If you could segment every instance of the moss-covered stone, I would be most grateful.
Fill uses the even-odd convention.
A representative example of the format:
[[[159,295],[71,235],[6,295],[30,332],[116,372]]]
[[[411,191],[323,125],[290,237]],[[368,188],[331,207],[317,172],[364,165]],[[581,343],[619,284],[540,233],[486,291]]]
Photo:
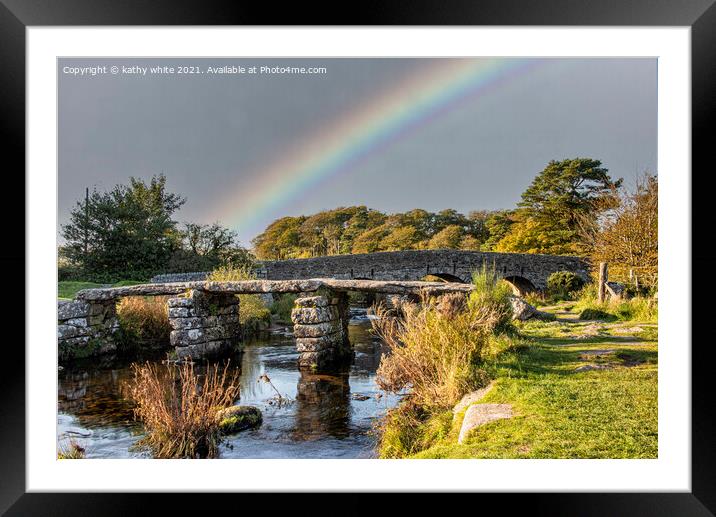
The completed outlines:
[[[219,426],[223,434],[231,434],[248,429],[254,428],[260,426],[262,421],[262,414],[258,408],[251,406],[245,406],[237,405],[217,411],[217,419],[219,422]]]

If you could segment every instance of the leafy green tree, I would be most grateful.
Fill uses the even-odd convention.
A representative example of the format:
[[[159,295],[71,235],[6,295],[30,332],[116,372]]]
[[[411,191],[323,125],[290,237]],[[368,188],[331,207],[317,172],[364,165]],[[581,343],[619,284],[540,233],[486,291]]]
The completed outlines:
[[[617,200],[617,189],[622,185],[622,179],[612,180],[606,168],[602,168],[599,160],[576,158],[559,161],[550,161],[544,170],[538,174],[522,195],[522,200],[518,205],[527,217],[566,225],[569,229],[576,229],[578,215],[593,212],[595,205],[605,199]]]
[[[187,222],[179,232],[181,239],[181,247],[173,252],[167,269],[172,272],[210,271],[224,264],[231,264],[237,267],[250,264],[253,260],[248,250],[240,246],[235,232],[216,223],[208,225]]]
[[[539,173],[523,194],[516,213],[517,222],[494,248],[504,251],[535,253],[579,253],[584,247],[581,242],[581,229],[590,221],[596,221],[601,213],[618,202],[618,190],[622,183],[621,179],[613,180],[599,160],[584,158],[576,158],[559,161],[550,161],[543,171]]]
[[[507,235],[515,221],[514,211],[510,210],[499,210],[491,213],[487,218],[485,222],[485,226],[489,236],[484,242],[483,249],[487,251],[495,250],[498,243]]]
[[[353,244],[352,253],[371,253],[381,250],[381,240],[390,233],[391,229],[385,223],[379,226],[366,231],[356,238]]]
[[[431,238],[429,242],[428,247],[432,249],[437,249],[446,248],[455,249],[459,248],[464,234],[464,231],[462,227],[453,224],[445,227]]]
[[[417,242],[417,230],[411,226],[401,226],[394,229],[380,240],[380,249],[384,251],[396,251],[414,249],[415,245]]]
[[[87,200],[78,201],[71,213],[69,223],[62,226],[61,233],[66,242],[62,252],[73,263],[79,265],[88,279],[102,280],[117,280],[121,278],[145,278],[163,269],[166,265],[172,252],[180,245],[180,238],[171,215],[184,204],[185,199],[178,195],[166,192],[166,176],[160,175],[152,177],[148,184],[132,176],[129,185],[117,185],[109,192],[93,191]]]
[[[561,229],[553,225],[545,224],[535,219],[527,219],[513,224],[507,233],[494,247],[494,251],[501,252],[513,252],[539,254],[571,254],[574,250],[571,239],[574,234],[566,229]]]
[[[253,239],[252,242],[256,254],[259,259],[272,260],[292,258],[296,258],[300,256],[302,251],[301,240],[299,229],[307,217],[283,217],[271,223],[264,232]]]

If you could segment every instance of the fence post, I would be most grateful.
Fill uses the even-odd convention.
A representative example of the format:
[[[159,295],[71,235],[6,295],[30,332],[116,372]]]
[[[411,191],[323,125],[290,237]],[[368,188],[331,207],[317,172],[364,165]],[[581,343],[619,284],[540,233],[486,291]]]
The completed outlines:
[[[600,262],[599,265],[598,295],[598,300],[601,304],[605,299],[606,291],[606,284],[608,280],[608,270],[606,262]]]

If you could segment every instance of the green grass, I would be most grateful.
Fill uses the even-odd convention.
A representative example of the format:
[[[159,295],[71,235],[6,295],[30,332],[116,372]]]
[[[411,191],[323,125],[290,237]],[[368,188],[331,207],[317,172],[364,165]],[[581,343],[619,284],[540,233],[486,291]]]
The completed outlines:
[[[105,287],[107,285],[92,282],[78,281],[58,281],[58,298],[63,299],[74,299],[78,291],[85,289]],[[123,280],[111,285],[113,287],[118,287],[135,285],[143,283],[143,282],[132,280]]]
[[[528,344],[521,349],[506,352],[483,366],[495,380],[494,387],[481,402],[511,404],[515,417],[485,424],[474,430],[462,445],[457,440],[464,413],[451,420],[439,414],[429,416],[411,432],[420,436],[424,449],[402,456],[413,458],[656,458],[658,454],[657,395],[658,355],[658,328],[646,322],[598,324],[576,320],[562,320],[554,322],[527,322],[519,326],[519,331]],[[611,349],[612,354],[597,358],[580,356],[584,351]],[[576,368],[589,364],[608,364],[613,368],[578,372]],[[388,431],[398,440],[398,429],[388,427]]]

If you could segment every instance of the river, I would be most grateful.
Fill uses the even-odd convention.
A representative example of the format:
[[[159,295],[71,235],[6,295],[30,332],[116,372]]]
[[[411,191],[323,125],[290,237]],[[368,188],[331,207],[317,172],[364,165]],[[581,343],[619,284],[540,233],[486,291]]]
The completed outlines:
[[[289,328],[274,328],[246,344],[242,352],[228,361],[240,369],[240,399],[235,403],[256,406],[263,412],[263,423],[258,429],[245,431],[227,437],[220,449],[220,458],[375,458],[375,421],[397,404],[399,397],[381,392],[375,382],[375,374],[382,354],[380,341],[370,333],[370,323],[360,311],[352,311],[354,316],[349,327],[349,334],[355,353],[353,362],[339,371],[323,374],[299,371],[296,363],[298,355]],[[58,442],[62,444],[72,439],[84,448],[86,458],[118,458],[149,457],[148,453],[132,450],[132,445],[143,436],[142,423],[134,421],[131,403],[123,395],[133,377],[130,360],[96,359],[65,365],[58,375]],[[274,387],[290,402],[276,404]],[[161,363],[163,355],[140,359]],[[273,386],[259,378],[267,374]]]

